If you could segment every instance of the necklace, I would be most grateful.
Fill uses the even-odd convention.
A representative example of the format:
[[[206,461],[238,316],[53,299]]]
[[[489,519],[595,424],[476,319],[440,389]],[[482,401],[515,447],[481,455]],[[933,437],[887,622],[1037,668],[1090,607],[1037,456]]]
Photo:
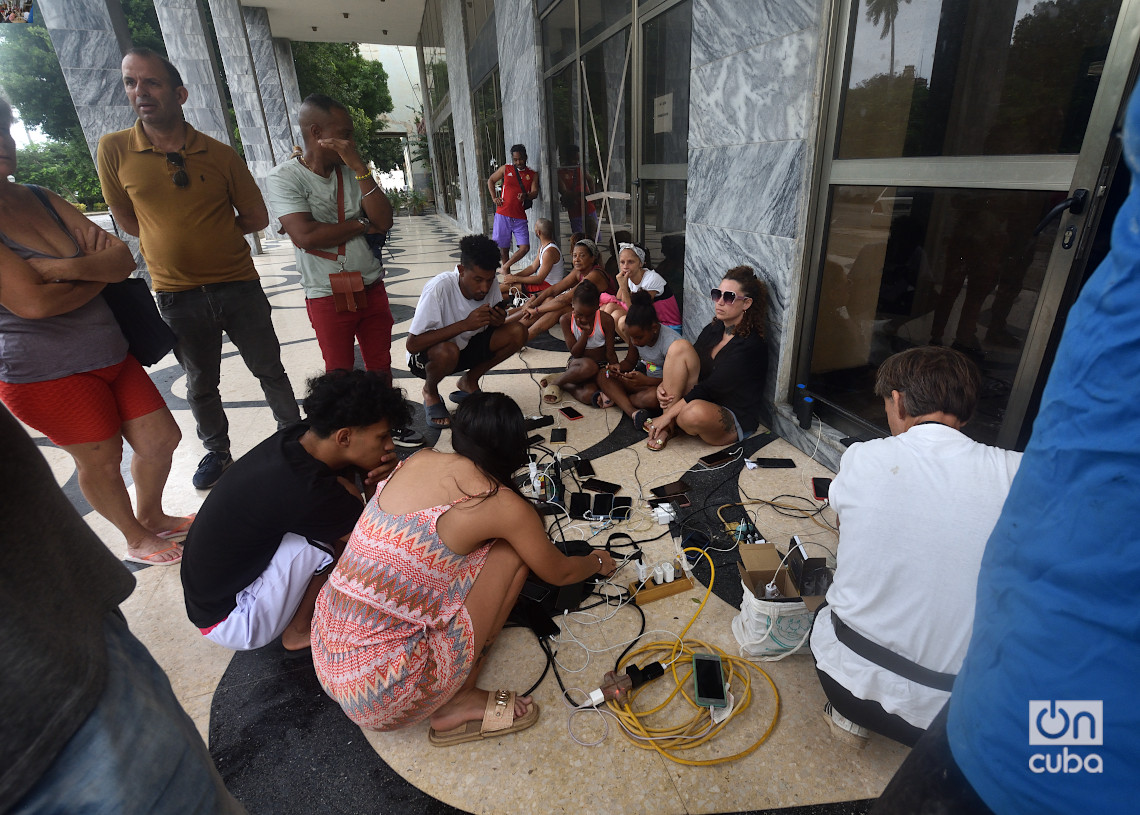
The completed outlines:
[[[298,155],[298,159],[303,166],[311,172],[316,173],[316,172],[308,163],[305,158],[303,154]]]

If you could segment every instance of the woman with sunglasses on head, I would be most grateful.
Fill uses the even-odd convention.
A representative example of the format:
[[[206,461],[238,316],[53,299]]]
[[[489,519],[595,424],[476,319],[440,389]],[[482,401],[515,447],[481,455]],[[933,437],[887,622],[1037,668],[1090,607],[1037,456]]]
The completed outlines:
[[[181,433],[164,400],[137,360],[128,353],[127,342],[101,293],[106,284],[124,280],[136,267],[130,251],[122,241],[90,223],[83,214],[53,193],[38,187],[10,182],[7,177],[16,172],[16,147],[10,132],[13,116],[9,104],[0,98],[0,397],[13,415],[48,438],[74,458],[80,489],[91,506],[118,529],[125,539],[127,560],[148,565],[168,565],[179,562],[190,519],[166,514],[162,507],[162,494]],[[136,513],[120,472],[124,437],[134,452],[131,469],[136,491]]]
[[[750,266],[741,266],[728,270],[717,288],[712,289],[715,317],[703,330],[694,345],[701,363],[698,382],[686,394],[670,393],[662,386],[658,388],[659,402],[665,413],[644,426],[649,433],[648,448],[654,451],[662,450],[678,429],[711,445],[722,446],[741,440],[755,430],[759,423],[768,363],[768,350],[764,335],[766,289]]]
[[[476,684],[485,659],[531,572],[559,587],[616,571],[616,563],[604,549],[569,558],[550,542],[541,517],[514,485],[514,473],[526,465],[528,448],[522,410],[505,394],[478,391],[462,401],[451,423],[452,454],[428,448],[403,461],[375,491],[318,599],[312,629],[313,661],[320,684],[358,726],[383,732],[430,720],[429,741],[441,747],[519,731],[537,722],[538,704],[513,692],[480,690]]]

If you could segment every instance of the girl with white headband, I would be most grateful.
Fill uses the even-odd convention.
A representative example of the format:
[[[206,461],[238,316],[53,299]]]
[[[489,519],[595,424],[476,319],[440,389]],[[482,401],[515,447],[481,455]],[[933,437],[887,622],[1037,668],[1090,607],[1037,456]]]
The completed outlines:
[[[681,316],[679,306],[665,279],[651,268],[647,268],[648,258],[645,248],[633,243],[618,243],[618,261],[619,271],[617,276],[618,288],[616,295],[602,297],[604,308],[617,322],[617,331],[625,339],[625,313],[629,308],[632,292],[647,291],[653,297],[655,310],[661,323],[679,332],[681,328]]]

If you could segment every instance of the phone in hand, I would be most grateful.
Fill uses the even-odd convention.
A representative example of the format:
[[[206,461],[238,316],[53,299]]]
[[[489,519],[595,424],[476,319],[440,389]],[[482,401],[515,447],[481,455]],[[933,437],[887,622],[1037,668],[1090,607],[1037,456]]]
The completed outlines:
[[[714,654],[697,653],[692,655],[694,687],[694,700],[698,706],[723,708],[728,705],[723,673],[723,667],[721,658]]]
[[[572,420],[581,419],[583,415],[579,411],[572,407],[563,407],[558,409],[567,419]]]
[[[508,310],[508,306],[505,300],[500,300],[492,307],[499,310],[505,315]]]

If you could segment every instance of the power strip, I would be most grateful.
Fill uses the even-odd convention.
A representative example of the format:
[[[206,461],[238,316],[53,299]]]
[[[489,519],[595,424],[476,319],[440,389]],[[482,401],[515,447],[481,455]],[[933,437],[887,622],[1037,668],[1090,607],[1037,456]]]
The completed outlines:
[[[651,582],[639,589],[640,583],[636,582],[629,583],[629,590],[633,597],[635,603],[640,606],[692,589],[694,585],[692,579],[685,577],[675,577],[672,582],[655,585]]]

